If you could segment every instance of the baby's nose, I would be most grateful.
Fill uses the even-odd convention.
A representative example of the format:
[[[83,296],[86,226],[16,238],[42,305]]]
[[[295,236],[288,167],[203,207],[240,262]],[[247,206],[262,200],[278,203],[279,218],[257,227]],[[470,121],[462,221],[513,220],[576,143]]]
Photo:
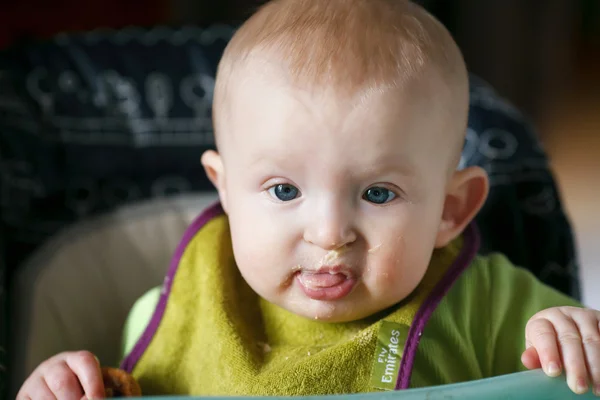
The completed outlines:
[[[338,249],[357,240],[357,235],[350,222],[339,217],[332,217],[315,221],[312,225],[305,230],[304,237],[305,241],[320,247],[325,250],[330,251]]]

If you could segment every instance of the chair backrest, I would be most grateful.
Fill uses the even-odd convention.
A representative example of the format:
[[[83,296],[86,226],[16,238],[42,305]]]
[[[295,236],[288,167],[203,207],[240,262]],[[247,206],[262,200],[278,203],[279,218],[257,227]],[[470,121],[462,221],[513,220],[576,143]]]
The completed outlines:
[[[476,219],[482,234],[482,253],[502,252],[515,264],[528,269],[542,281],[558,290],[575,298],[580,299],[580,286],[577,257],[572,229],[562,205],[561,196],[545,153],[531,123],[481,79],[471,76],[470,85],[470,110],[467,135],[460,167],[475,165],[483,167],[490,177],[490,196]]]

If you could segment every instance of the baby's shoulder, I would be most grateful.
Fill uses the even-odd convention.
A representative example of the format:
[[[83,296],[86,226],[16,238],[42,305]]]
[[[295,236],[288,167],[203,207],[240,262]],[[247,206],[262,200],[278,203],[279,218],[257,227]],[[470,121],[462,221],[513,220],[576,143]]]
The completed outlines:
[[[537,277],[532,272],[521,266],[517,266],[510,261],[508,257],[501,253],[491,253],[486,255],[479,254],[474,257],[470,264],[465,270],[461,280],[474,281],[479,285],[486,283],[489,285],[494,285],[509,280],[514,280],[525,283],[534,284],[541,283]]]
[[[519,294],[515,290],[520,287],[523,291],[519,295],[524,295],[542,284],[532,273],[524,268],[514,265],[505,255],[498,253],[493,253],[486,255],[476,255],[455,282],[446,296],[446,300],[455,303],[462,304],[481,305],[497,295],[504,297]]]
[[[513,302],[521,304],[525,302],[547,306],[562,305],[573,305],[577,303],[572,299],[543,282],[530,271],[524,267],[513,264],[505,254],[495,253],[485,255],[478,255],[474,257],[470,264],[458,279],[448,294],[448,300],[461,303],[476,303],[478,307],[484,303],[496,304],[506,304]]]

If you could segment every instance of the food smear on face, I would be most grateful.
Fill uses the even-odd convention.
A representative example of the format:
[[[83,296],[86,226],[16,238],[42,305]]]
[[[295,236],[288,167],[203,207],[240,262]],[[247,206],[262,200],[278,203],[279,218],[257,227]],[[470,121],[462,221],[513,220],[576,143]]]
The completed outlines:
[[[368,250],[368,253],[372,254],[373,253],[377,252],[381,247],[382,245],[380,244],[378,245],[373,247]]]
[[[337,259],[343,254],[347,252],[349,250],[349,246],[345,245],[342,246],[334,250],[329,251],[323,258],[321,261],[321,265],[326,265],[330,264]]]

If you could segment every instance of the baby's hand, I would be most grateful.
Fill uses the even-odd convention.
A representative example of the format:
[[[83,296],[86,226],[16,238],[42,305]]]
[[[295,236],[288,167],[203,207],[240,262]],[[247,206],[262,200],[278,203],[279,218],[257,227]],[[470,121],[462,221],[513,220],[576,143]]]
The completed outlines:
[[[572,391],[579,394],[585,393],[588,389],[588,381],[592,384],[593,391],[596,395],[600,395],[600,312],[595,310],[573,307],[557,307],[544,310],[533,316],[528,322],[526,328],[526,349],[521,359],[525,367],[529,369],[542,368],[548,376],[555,377],[560,375],[563,367],[566,373],[567,383]]]
[[[50,399],[65,400],[100,399],[105,397],[103,380],[99,363],[92,353],[83,351],[79,352],[69,352],[61,353],[45,361],[30,375],[21,388],[17,396],[17,400],[27,400]]]

